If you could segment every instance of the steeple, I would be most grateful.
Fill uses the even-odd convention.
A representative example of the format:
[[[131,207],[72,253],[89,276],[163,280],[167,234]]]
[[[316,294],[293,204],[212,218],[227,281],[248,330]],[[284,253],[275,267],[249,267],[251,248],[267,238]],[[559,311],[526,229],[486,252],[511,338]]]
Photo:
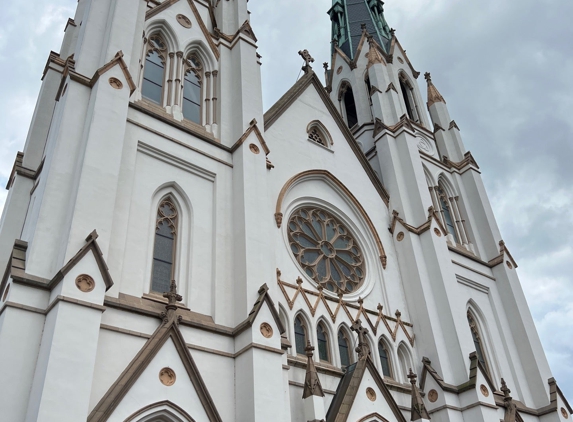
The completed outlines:
[[[349,58],[354,59],[356,51],[363,33],[363,26],[370,35],[371,34],[387,53],[389,51],[390,43],[392,37],[391,30],[384,17],[383,1],[379,0],[333,0],[333,6],[328,12],[332,22],[332,34],[333,46],[335,42]]]

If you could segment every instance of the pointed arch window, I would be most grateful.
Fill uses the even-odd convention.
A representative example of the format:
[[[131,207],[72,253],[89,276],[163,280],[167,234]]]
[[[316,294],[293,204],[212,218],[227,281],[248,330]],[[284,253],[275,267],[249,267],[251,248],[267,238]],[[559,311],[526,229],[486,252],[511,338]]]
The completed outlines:
[[[467,312],[467,317],[468,323],[470,328],[475,349],[478,360],[489,373],[489,368],[488,363],[485,357],[485,349],[483,345],[482,339],[478,325],[475,318],[469,309]]]
[[[185,75],[183,87],[183,114],[184,118],[193,122],[200,124],[202,124],[202,106],[201,108],[202,96],[203,66],[197,55],[191,54],[187,59],[185,63]]]
[[[318,324],[317,331],[317,337],[318,345],[319,359],[322,361],[330,362],[329,344],[327,331],[322,322]]]
[[[444,222],[446,226],[448,231],[453,237],[457,244],[459,241],[455,227],[455,221],[451,212],[450,199],[447,195],[442,185],[439,185],[437,191],[440,204],[440,210],[442,214]]]
[[[305,323],[300,315],[296,317],[294,325],[295,339],[295,348],[297,354],[305,354],[305,351],[307,343],[307,328]]]
[[[401,91],[404,101],[406,108],[407,114],[410,119],[415,122],[419,122],[419,114],[417,104],[415,100],[414,89],[412,85],[405,75],[401,74],[400,73],[399,80]]]
[[[157,34],[150,37],[148,43],[143,75],[142,90],[142,96],[145,98],[158,104],[162,104],[163,94],[163,90],[165,75],[165,60],[167,48],[166,44],[159,34]]]
[[[357,111],[354,97],[353,93],[352,88],[348,82],[344,82],[341,87],[339,95],[339,101],[342,102],[344,113],[348,127],[351,128],[358,123]]]
[[[344,330],[340,329],[338,335],[338,346],[342,368],[348,367],[351,363],[351,356],[350,345],[351,343],[347,334]]]
[[[169,291],[170,283],[173,278],[175,259],[176,240],[178,227],[178,212],[172,197],[167,197],[161,201],[157,211],[153,256],[152,277],[151,290],[157,292],[161,293]]]
[[[409,351],[403,342],[398,348],[398,357],[400,364],[400,370],[402,374],[403,380],[407,382],[408,378],[407,377],[410,368],[413,368],[413,364],[410,352]]]
[[[378,344],[378,351],[380,359],[382,371],[385,377],[392,377],[391,370],[391,362],[389,353],[388,348],[383,340],[381,339]]]

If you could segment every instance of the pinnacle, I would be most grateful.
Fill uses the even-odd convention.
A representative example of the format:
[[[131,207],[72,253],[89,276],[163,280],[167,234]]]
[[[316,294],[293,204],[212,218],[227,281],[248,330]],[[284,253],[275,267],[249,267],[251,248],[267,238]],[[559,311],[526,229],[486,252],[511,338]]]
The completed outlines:
[[[445,100],[438,90],[434,85],[431,78],[431,74],[428,72],[425,73],[425,78],[427,82],[428,86],[427,96],[428,100],[427,105],[429,109],[433,104],[441,102],[447,104]]]

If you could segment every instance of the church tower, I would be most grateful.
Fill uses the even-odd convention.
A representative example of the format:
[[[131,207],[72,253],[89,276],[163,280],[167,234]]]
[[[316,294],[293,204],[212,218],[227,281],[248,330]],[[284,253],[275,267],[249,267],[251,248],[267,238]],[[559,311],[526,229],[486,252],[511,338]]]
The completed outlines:
[[[290,422],[521,421],[566,421],[572,412],[551,374],[516,274],[516,264],[497,228],[476,161],[464,148],[459,129],[428,72],[425,76],[429,98],[424,109],[417,73],[384,16],[384,3],[378,0],[335,0],[328,13],[332,23],[332,59],[324,87],[312,68],[311,53],[302,50],[304,76],[263,114],[260,59],[245,0],[79,0],[75,17],[68,20],[60,52],[49,54],[25,149],[17,155],[8,185],[9,195],[0,223],[0,264],[6,269],[0,283],[0,402],[2,417],[12,422],[146,422],[185,421]]]

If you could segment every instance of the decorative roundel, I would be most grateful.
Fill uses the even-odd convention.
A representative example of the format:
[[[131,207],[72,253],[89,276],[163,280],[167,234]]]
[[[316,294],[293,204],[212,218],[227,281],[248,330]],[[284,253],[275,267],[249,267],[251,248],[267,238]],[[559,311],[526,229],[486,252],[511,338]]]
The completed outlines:
[[[168,387],[174,385],[176,381],[176,375],[174,371],[170,368],[166,367],[160,370],[159,376],[160,382]]]
[[[361,249],[354,237],[346,227],[334,216],[329,212],[322,209],[311,207],[298,208],[290,217],[287,228],[290,247],[297,261],[308,276],[321,286],[332,292],[344,294],[354,292],[363,283],[365,275],[365,265]]]
[[[569,419],[569,415],[567,411],[564,407],[561,407],[561,413],[565,419]]]
[[[86,274],[82,274],[76,277],[75,283],[78,289],[82,291],[83,292],[89,292],[93,291],[95,287],[95,283],[94,279],[90,276]]]
[[[179,13],[176,17],[177,22],[181,25],[186,28],[191,28],[192,24],[189,18],[184,15],[180,14]]]
[[[366,390],[366,395],[370,401],[376,401],[377,396],[375,390],[370,387],[369,386]]]
[[[489,397],[490,394],[488,388],[483,384],[481,384],[480,389],[481,393],[486,397]]]
[[[428,396],[429,401],[433,403],[437,401],[439,396],[438,392],[434,389],[433,389],[429,391]]]

